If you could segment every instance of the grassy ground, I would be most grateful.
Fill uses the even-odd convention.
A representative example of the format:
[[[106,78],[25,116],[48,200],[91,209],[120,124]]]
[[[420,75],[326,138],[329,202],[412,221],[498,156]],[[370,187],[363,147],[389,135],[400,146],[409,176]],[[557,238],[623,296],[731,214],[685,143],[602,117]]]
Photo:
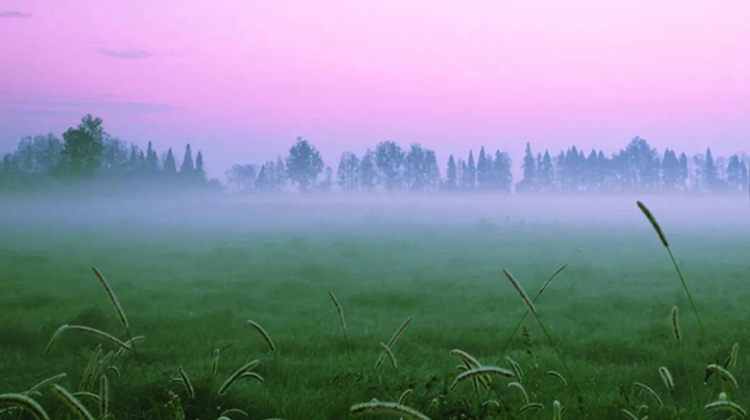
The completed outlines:
[[[247,410],[251,419],[344,419],[353,404],[372,400],[396,401],[405,389],[414,389],[405,403],[433,418],[551,419],[554,399],[566,406],[565,418],[591,419],[622,418],[621,409],[647,404],[649,419],[712,418],[701,407],[716,399],[723,386],[714,377],[704,386],[705,367],[713,350],[723,362],[733,343],[739,342],[740,356],[734,371],[741,391],[749,386],[750,315],[750,249],[746,238],[705,228],[667,232],[698,303],[712,348],[706,348],[668,257],[644,219],[643,225],[602,229],[485,223],[434,226],[378,221],[364,229],[251,230],[176,224],[161,226],[145,223],[51,229],[40,227],[4,227],[0,240],[0,392],[21,392],[54,373],[68,373],[62,385],[75,392],[98,340],[67,331],[45,356],[46,343],[61,324],[84,324],[126,338],[116,314],[90,267],[95,264],[109,280],[128,316],[134,334],[147,336],[137,348],[138,355],[128,354],[118,363],[122,377],[111,376],[111,411],[118,419],[175,418],[168,391],[179,394],[187,419],[215,420],[226,408]],[[532,401],[543,403],[544,409],[518,412],[523,403],[515,391],[506,387],[510,379],[495,377],[490,395],[462,382],[450,393],[445,392],[458,373],[451,349],[467,350],[484,364],[508,367],[501,350],[526,308],[501,271],[508,268],[531,294],[563,263],[569,264],[540,299],[536,306],[572,373],[568,374],[533,317],[526,318],[531,342],[518,334],[507,353],[524,367],[523,383]],[[220,398],[217,387],[236,369],[254,358],[263,361],[256,371],[266,379],[264,383],[241,381]],[[415,317],[393,349],[399,369],[386,364],[374,369],[383,342],[410,316]],[[668,317],[673,304],[679,306],[688,377]],[[68,410],[46,392],[38,399],[54,418],[66,418]],[[195,399],[188,399],[181,383],[172,381],[182,365],[195,386]],[[349,343],[345,342],[329,292],[333,291],[344,308]],[[251,318],[265,327],[278,348],[271,353],[261,336],[245,322]],[[669,367],[677,387],[671,395],[659,378],[658,367]],[[650,395],[632,389],[635,381],[650,385],[664,400],[662,409]],[[211,378],[211,359],[215,348],[222,348],[217,377]],[[750,409],[747,393],[729,391],[730,397]],[[567,377],[568,387],[544,372],[555,370]],[[584,412],[579,411],[576,385],[584,395]],[[481,405],[490,398],[500,403]],[[105,352],[116,348],[104,343]]]

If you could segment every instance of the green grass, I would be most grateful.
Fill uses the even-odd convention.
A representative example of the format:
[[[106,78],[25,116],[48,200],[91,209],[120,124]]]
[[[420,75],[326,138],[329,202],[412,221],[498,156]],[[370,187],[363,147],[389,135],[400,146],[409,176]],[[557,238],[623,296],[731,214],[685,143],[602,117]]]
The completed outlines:
[[[716,399],[722,387],[715,377],[703,385],[705,367],[712,351],[723,361],[734,342],[740,342],[740,359],[733,371],[741,389],[731,398],[748,408],[750,328],[750,260],[747,239],[730,233],[729,228],[671,230],[666,233],[700,310],[712,348],[707,349],[666,252],[644,219],[643,225],[585,229],[564,226],[414,225],[376,220],[366,229],[255,229],[146,224],[78,226],[53,230],[42,227],[5,227],[0,238],[0,393],[25,391],[43,378],[66,372],[65,387],[75,391],[98,340],[66,332],[48,355],[43,354],[49,338],[61,324],[83,324],[128,339],[104,289],[90,269],[95,265],[109,281],[126,312],[133,333],[147,338],[119,364],[123,377],[110,379],[111,411],[117,419],[170,418],[169,389],[179,395],[188,419],[214,420],[227,408],[241,408],[254,419],[344,419],[352,405],[372,400],[397,401],[403,390],[415,390],[405,403],[436,420],[466,414],[469,418],[550,419],[554,399],[566,406],[565,419],[623,419],[620,410],[648,403],[650,419],[672,419],[675,405],[683,411],[679,418],[708,418],[701,408]],[[448,352],[455,348],[464,349],[484,364],[508,367],[500,351],[527,308],[501,271],[508,268],[532,297],[544,281],[563,263],[569,264],[535,304],[585,396],[585,410],[581,414],[570,377],[568,388],[544,372],[565,370],[532,316],[523,323],[531,330],[532,346],[528,347],[519,333],[507,353],[524,367],[524,384],[532,401],[544,404],[544,410],[517,413],[522,404],[517,392],[505,386],[509,380],[493,377],[493,391],[475,393],[469,381],[443,396],[458,373],[459,361]],[[248,380],[235,384],[224,397],[216,395],[221,382],[236,369],[254,358],[263,362],[256,370],[266,382]],[[674,304],[680,306],[683,346],[698,400],[695,405],[671,330],[670,311]],[[399,363],[395,372],[387,361],[376,371],[379,347],[411,315],[415,318],[392,349]],[[66,418],[68,410],[47,391],[38,399],[53,418]],[[649,396],[637,393],[631,386],[636,381],[649,385],[660,394],[666,406],[659,411]],[[196,400],[188,400],[183,384],[171,381],[181,365],[194,384]],[[677,383],[673,402],[659,377],[658,368],[667,365]],[[344,309],[349,344],[345,340],[329,291],[333,291]],[[278,350],[271,353],[260,334],[246,323],[249,318],[266,328]],[[217,378],[209,378],[214,348],[223,348]],[[500,410],[480,404],[490,398],[500,402]],[[115,347],[103,342],[105,353]],[[435,397],[441,404],[429,407]]]

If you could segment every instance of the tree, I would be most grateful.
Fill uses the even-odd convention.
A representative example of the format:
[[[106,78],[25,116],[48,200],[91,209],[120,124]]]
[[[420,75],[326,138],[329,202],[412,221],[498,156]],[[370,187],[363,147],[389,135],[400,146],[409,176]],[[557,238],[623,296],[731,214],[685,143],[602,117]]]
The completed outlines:
[[[331,189],[333,182],[333,172],[332,168],[329,166],[325,168],[325,174],[323,182],[320,183],[320,190],[324,192],[329,192]]]
[[[527,141],[523,164],[523,177],[516,187],[516,191],[525,193],[537,191],[537,171],[536,162],[533,155],[530,144]]]
[[[498,150],[495,154],[494,170],[496,179],[496,189],[501,192],[506,193],[511,193],[513,179],[512,172],[512,161],[508,154]]]
[[[392,191],[399,188],[402,182],[402,168],[405,159],[403,151],[399,145],[392,141],[379,142],[376,147],[375,154],[375,161],[379,176],[383,183],[387,191]]]
[[[476,188],[477,174],[476,166],[472,149],[470,151],[466,168],[464,172],[464,188],[474,189]]]
[[[206,176],[204,168],[204,164],[202,152],[199,150],[196,157],[194,173],[197,181],[202,184],[206,182]]]
[[[540,189],[547,192],[553,190],[554,170],[551,157],[546,149],[540,166],[539,164],[538,177],[538,181]]]
[[[284,161],[280,155],[278,155],[275,166],[275,172],[276,190],[281,191],[286,187],[287,173],[286,167]]]
[[[492,163],[491,156],[488,160],[485,150],[484,146],[482,146],[479,155],[477,163],[477,185],[479,189],[488,189],[491,183],[492,167]]]
[[[190,144],[187,144],[186,146],[182,164],[180,170],[180,174],[187,176],[192,174],[195,168]]]
[[[254,165],[234,165],[231,169],[226,172],[228,183],[240,192],[244,193],[249,192],[253,189],[256,177],[256,169]]]
[[[457,187],[457,169],[455,161],[453,154],[452,153],[449,157],[447,165],[446,177],[445,188],[449,190],[455,190]]]
[[[275,165],[273,161],[269,161],[262,165],[255,182],[255,186],[257,190],[265,192],[273,191],[276,187],[275,172]]]
[[[293,184],[297,186],[300,191],[306,191],[313,185],[319,174],[323,171],[324,163],[317,149],[306,140],[298,137],[294,145],[289,150],[289,154],[286,160],[286,164],[288,177]]]
[[[101,160],[104,147],[103,139],[105,134],[101,118],[94,118],[89,114],[84,116],[76,128],[69,128],[63,135],[62,162],[65,172],[74,175],[91,175],[101,168]]]
[[[148,172],[152,174],[158,171],[158,159],[157,154],[153,148],[151,140],[149,141],[147,147],[145,162],[145,168]]]
[[[369,149],[367,149],[361,160],[359,167],[359,171],[360,183],[363,188],[371,191],[375,189],[377,181],[377,174],[374,153]]]
[[[680,157],[679,162],[679,168],[677,182],[677,187],[683,190],[687,190],[687,183],[689,176],[689,167],[687,155],[683,152]]]
[[[675,152],[669,149],[666,149],[664,155],[661,167],[662,177],[662,184],[665,191],[674,192],[677,188],[680,175],[680,163]]]
[[[337,171],[337,177],[339,186],[341,190],[350,192],[355,190],[359,187],[360,165],[359,160],[355,154],[350,152],[346,152],[341,155]]]
[[[164,160],[163,170],[166,175],[170,176],[176,174],[176,164],[173,153],[171,148],[169,148],[166,156]]]
[[[717,191],[721,189],[720,180],[718,174],[717,168],[714,162],[713,156],[710,148],[708,148],[705,155],[704,168],[703,176],[705,182],[705,186],[709,191],[713,192]]]
[[[418,144],[412,144],[405,158],[404,178],[407,188],[412,191],[422,191],[426,189],[428,185],[428,178],[430,170],[428,167],[427,151]]]
[[[727,167],[727,185],[731,190],[744,192],[748,186],[748,169],[744,161],[736,154],[735,154],[730,157]]]

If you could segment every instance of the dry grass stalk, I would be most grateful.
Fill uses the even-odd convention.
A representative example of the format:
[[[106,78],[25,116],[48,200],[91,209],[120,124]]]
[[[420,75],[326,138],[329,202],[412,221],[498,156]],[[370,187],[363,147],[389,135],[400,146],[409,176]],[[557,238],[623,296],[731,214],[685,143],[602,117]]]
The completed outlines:
[[[54,385],[50,389],[71,411],[74,414],[82,420],[97,420],[88,410],[81,401],[60,385]]]
[[[431,420],[427,416],[409,407],[393,402],[370,402],[355,405],[350,408],[350,414],[355,415],[367,415],[390,414],[400,416],[405,419],[418,420]]]
[[[707,348],[711,349],[711,345],[708,339],[704,325],[698,311],[697,306],[694,301],[681,270],[679,267],[665,236],[660,226],[651,212],[642,202],[639,201],[636,203],[656,231],[662,243],[666,249],[673,265],[690,304],[692,310],[699,325],[704,343]],[[711,358],[711,360],[717,360],[712,350],[709,350]]]
[[[242,410],[238,409],[229,409],[220,414],[222,415],[220,416],[228,416],[231,414],[238,414],[243,416],[247,418],[249,418],[249,414],[246,412]]]
[[[276,349],[275,345],[270,337],[266,331],[261,325],[256,322],[252,320],[248,320],[247,323],[250,325],[260,333],[264,340],[265,340],[271,351],[275,351]]]
[[[523,382],[523,371],[520,365],[514,360],[511,357],[507,356],[506,359],[510,365],[516,376],[519,382]]]
[[[15,407],[19,407],[28,412],[38,420],[50,420],[49,416],[39,403],[26,395],[13,393],[8,393],[6,394],[0,394],[0,405],[9,405]]]
[[[119,302],[119,301],[114,292],[110,286],[107,281],[101,273],[96,267],[92,267],[93,271],[104,287],[112,303],[115,308],[121,323],[126,331],[129,333],[130,331],[129,323],[122,307]]]
[[[96,402],[96,403],[100,403],[101,399],[100,395],[90,392],[84,391],[81,391],[71,394],[77,398],[82,399],[83,397],[88,398]]]
[[[136,336],[132,338],[125,342],[129,348],[121,347],[118,350],[115,354],[115,360],[119,359],[126,350],[135,346],[135,344],[139,343],[145,340],[145,336]]]
[[[106,419],[108,415],[109,409],[109,383],[107,375],[101,375],[100,382],[100,419]]]
[[[708,404],[704,406],[704,410],[713,412],[718,411],[727,411],[737,416],[744,417],[748,416],[746,410],[739,405],[731,401],[722,400],[718,400]]]
[[[511,273],[504,269],[503,271],[505,275],[519,294],[523,300],[528,310],[535,314],[536,314],[536,310],[534,304],[521,286],[519,282],[513,277]]]
[[[739,354],[739,343],[735,342],[737,343],[734,343],[731,349],[729,361],[727,364],[727,368],[731,368],[736,367]]]
[[[48,344],[46,349],[46,353],[49,353],[53,345],[59,337],[64,331],[70,330],[83,332],[100,338],[115,344],[126,350],[131,350],[131,346],[126,343],[107,333],[97,329],[85,326],[77,325],[66,325],[61,326],[53,335]]]
[[[515,388],[519,393],[521,397],[524,404],[525,405],[529,404],[529,397],[527,392],[522,384],[516,381],[508,383],[508,387],[511,388]]]
[[[524,412],[531,409],[543,409],[544,405],[540,403],[530,403],[526,404],[519,409],[519,412],[523,413]]]
[[[549,376],[551,376],[557,379],[565,386],[567,386],[567,381],[563,376],[563,375],[555,371],[549,371],[545,373]]]
[[[227,391],[244,373],[248,372],[256,367],[260,364],[260,360],[253,360],[240,368],[230,375],[227,379],[221,386],[218,391],[219,395],[224,395]]]
[[[400,336],[413,319],[413,316],[411,316],[400,325],[400,326],[394,333],[386,344],[391,350],[395,344]],[[386,356],[384,353],[381,353],[375,365],[376,370],[380,367]]]
[[[453,349],[450,353],[454,356],[460,359],[463,363],[463,369],[459,369],[465,372],[466,371],[473,369],[481,368],[482,366],[480,362],[475,358],[466,352],[459,349]],[[491,378],[488,374],[487,376],[482,376],[472,379],[472,383],[475,390],[481,385],[484,389],[489,390],[491,382]]]
[[[557,400],[556,399],[553,403],[553,415],[552,419],[555,420],[561,420],[564,410],[564,408],[561,403]]]
[[[671,391],[674,390],[675,385],[674,382],[673,378],[669,370],[664,366],[663,366],[658,369],[660,377],[667,388],[667,389]]]
[[[194,399],[195,397],[195,393],[194,388],[188,376],[184,370],[182,366],[181,365],[178,369],[181,381],[183,384],[186,390],[187,394],[190,399]]]
[[[411,389],[406,389],[401,395],[398,401],[398,404],[403,405],[405,404],[407,398],[412,394],[413,390]]]
[[[456,387],[460,382],[480,376],[491,375],[498,375],[510,378],[515,378],[514,372],[510,370],[494,366],[483,366],[483,367],[470,370],[463,373],[457,376],[453,383],[449,388],[449,391]]]
[[[84,390],[91,389],[95,380],[99,364],[102,358],[103,351],[102,350],[102,346],[98,345],[90,358],[82,376],[81,382],[79,386],[79,390]]]
[[[672,323],[673,335],[678,344],[681,340],[681,333],[679,323],[679,311],[677,306],[674,306],[671,311],[671,319]]]
[[[728,382],[736,389],[738,389],[738,383],[736,379],[733,374],[723,367],[717,364],[709,364],[706,369],[710,372],[716,373],[724,380]]]
[[[344,316],[342,307],[332,291],[329,291],[329,295],[335,306],[340,322],[345,341],[349,342],[348,341],[346,324]]]
[[[63,379],[67,377],[67,373],[62,373],[43,380],[37,384],[27,391],[22,394],[26,395],[30,395],[44,388],[46,388],[52,384],[59,382]]]
[[[564,264],[556,270],[545,282],[540,289],[537,295],[537,298],[544,292],[549,285],[561,272],[567,268],[567,264]]]
[[[633,385],[638,388],[644,391],[650,395],[652,396],[659,406],[660,408],[664,405],[662,400],[658,394],[651,388],[648,386],[644,384],[639,382],[635,382]]]
[[[238,381],[244,379],[253,379],[260,383],[264,383],[264,378],[259,374],[255,372],[244,372],[238,379]]]
[[[640,419],[637,415],[626,409],[622,409],[621,411],[622,413],[627,419],[632,420],[640,420]]]
[[[389,359],[390,363],[394,369],[397,369],[398,365],[395,356],[392,352],[388,345],[380,341],[379,346],[385,355],[387,355],[388,359]]]
[[[218,370],[221,353],[221,350],[218,348],[216,348],[213,353],[213,356],[211,364],[211,376],[214,377],[218,374]]]
[[[664,247],[669,248],[668,242],[658,222],[650,211],[645,204],[640,201],[637,201],[637,205],[646,217],[651,224],[653,228],[656,232]]]

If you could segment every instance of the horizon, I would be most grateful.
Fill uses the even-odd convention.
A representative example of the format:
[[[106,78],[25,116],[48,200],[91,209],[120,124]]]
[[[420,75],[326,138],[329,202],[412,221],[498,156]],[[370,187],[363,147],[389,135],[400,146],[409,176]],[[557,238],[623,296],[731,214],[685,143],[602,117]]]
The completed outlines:
[[[642,1],[616,5],[580,0],[565,5],[478,2],[473,9],[452,1],[400,4],[395,1],[344,3],[317,1],[314,7],[298,2],[253,3],[224,1],[221,8],[205,3],[163,2],[97,3],[0,0],[0,37],[14,40],[1,63],[0,99],[0,151],[11,151],[23,137],[51,132],[58,136],[88,113],[102,118],[109,134],[142,147],[150,140],[160,152],[172,147],[178,157],[187,143],[204,152],[209,175],[223,180],[225,170],[235,164],[258,164],[286,153],[298,135],[314,143],[332,169],[343,151],[360,154],[380,141],[394,141],[405,147],[414,142],[435,150],[442,169],[450,154],[478,153],[480,146],[509,152],[517,172],[527,141],[537,153],[547,148],[553,154],[574,145],[588,153],[592,147],[612,155],[638,135],[662,153],[666,147],[692,155],[710,149],[721,157],[742,152],[750,137],[745,117],[750,113],[750,58],[741,52],[750,48],[749,3],[732,1],[710,4],[697,1],[653,4]]]

